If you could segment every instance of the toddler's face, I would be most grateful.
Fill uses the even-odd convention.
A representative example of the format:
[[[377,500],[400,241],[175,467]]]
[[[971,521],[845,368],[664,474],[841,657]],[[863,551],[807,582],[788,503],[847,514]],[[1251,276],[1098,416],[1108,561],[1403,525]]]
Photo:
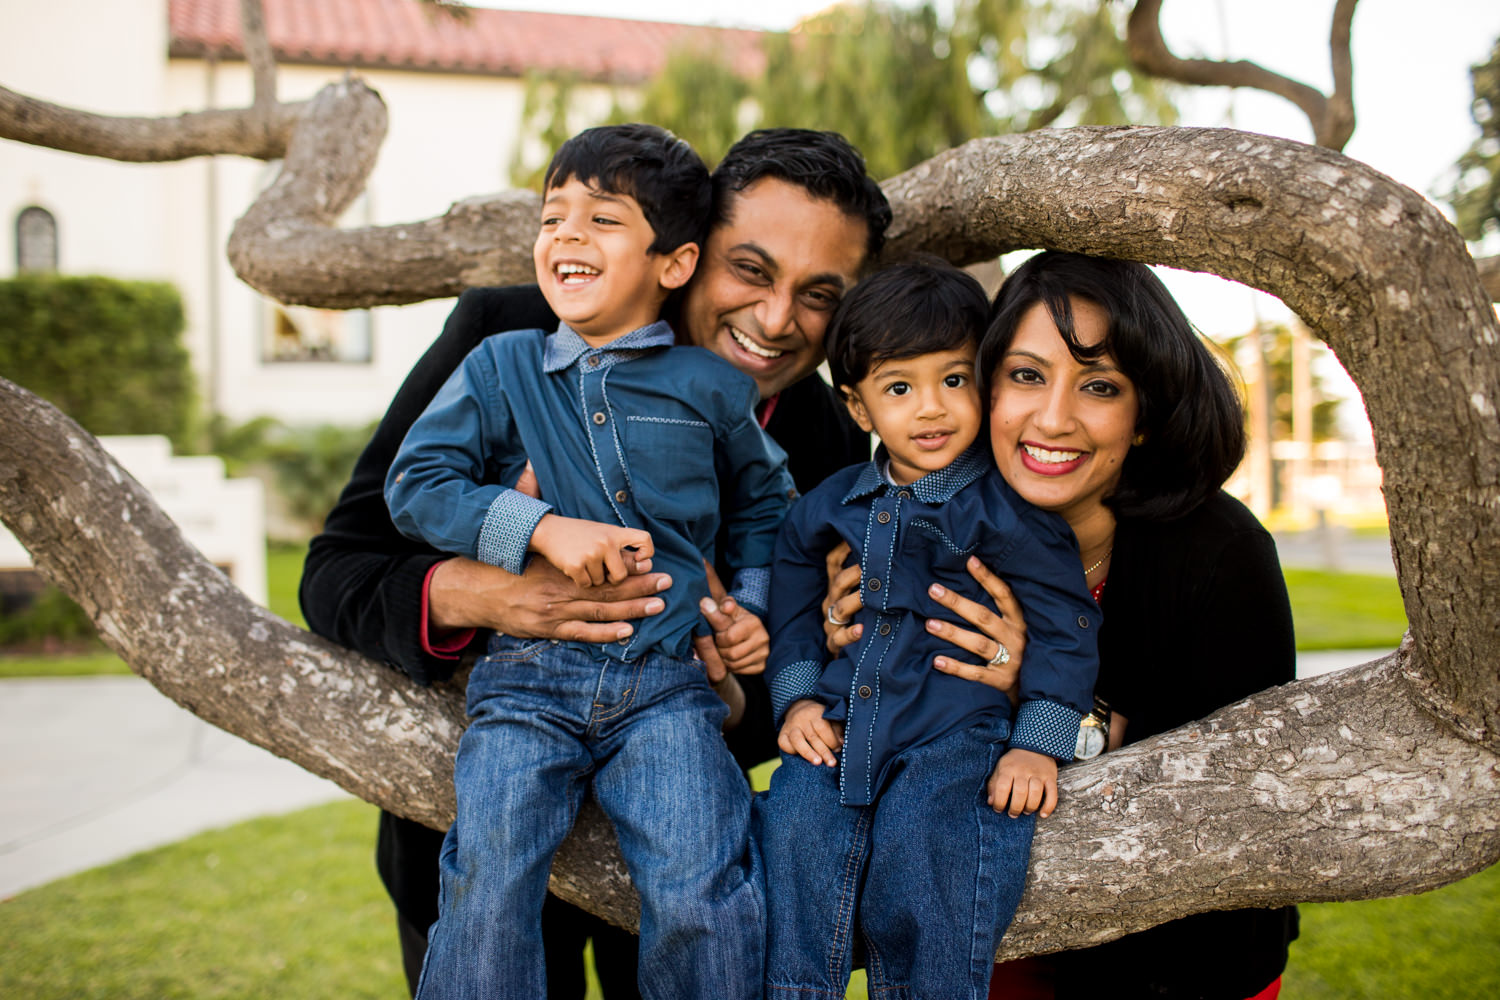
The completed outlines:
[[[608,193],[572,177],[561,185],[547,189],[533,255],[539,286],[556,315],[595,347],[656,320],[667,289],[663,284],[670,257],[649,252],[656,235],[635,199],[628,195]]]
[[[982,426],[983,410],[974,378],[974,345],[964,348],[878,362],[855,386],[844,389],[851,414],[863,429],[876,432],[889,453],[891,477],[901,483],[908,483],[951,464],[976,440]]]

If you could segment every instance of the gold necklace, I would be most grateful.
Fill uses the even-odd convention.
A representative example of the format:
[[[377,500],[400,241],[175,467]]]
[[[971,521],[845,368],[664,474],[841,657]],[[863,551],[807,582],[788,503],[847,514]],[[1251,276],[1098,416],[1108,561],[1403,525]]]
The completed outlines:
[[[1112,545],[1101,558],[1085,570],[1085,577],[1097,570],[1112,554]]]

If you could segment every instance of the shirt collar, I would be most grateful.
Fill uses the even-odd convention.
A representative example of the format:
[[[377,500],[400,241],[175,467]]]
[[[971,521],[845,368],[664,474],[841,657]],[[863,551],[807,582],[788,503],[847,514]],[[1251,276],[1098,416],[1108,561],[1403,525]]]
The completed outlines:
[[[575,331],[565,323],[560,323],[557,331],[547,337],[543,358],[543,371],[550,373],[562,371],[589,354],[596,354],[606,366],[634,357],[643,350],[674,346],[675,336],[669,324],[663,320],[658,320],[622,336],[601,347],[592,347]]]
[[[983,476],[992,465],[986,440],[982,439],[977,441],[949,465],[926,475],[902,487],[893,487],[885,478],[882,472],[889,458],[884,444],[878,446],[873,460],[866,464],[853,486],[841,501],[846,504],[860,498],[895,488],[910,490],[913,496],[921,502],[932,504],[946,503],[961,490]]]

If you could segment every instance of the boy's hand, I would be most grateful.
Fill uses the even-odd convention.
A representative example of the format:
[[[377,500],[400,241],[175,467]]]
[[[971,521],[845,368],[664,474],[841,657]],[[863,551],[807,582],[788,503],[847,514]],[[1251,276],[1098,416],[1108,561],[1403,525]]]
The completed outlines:
[[[1050,816],[1057,805],[1057,762],[1050,756],[1019,748],[1012,748],[1002,755],[989,781],[987,801],[997,812],[1006,811],[1014,818],[1025,813],[1037,812],[1042,819]]]
[[[700,610],[713,630],[712,642],[721,662],[733,674],[755,674],[764,672],[769,651],[769,635],[761,619],[727,596],[719,599],[705,598],[700,602]]]
[[[815,765],[835,766],[838,762],[835,754],[842,746],[842,724],[830,722],[822,717],[826,707],[812,699],[802,699],[793,703],[787,711],[778,739],[778,746],[784,752],[797,755]]]
[[[546,513],[540,520],[533,531],[527,550],[540,554],[580,586],[622,582],[629,573],[627,558],[634,564],[654,556],[654,548],[650,534],[642,530]]]

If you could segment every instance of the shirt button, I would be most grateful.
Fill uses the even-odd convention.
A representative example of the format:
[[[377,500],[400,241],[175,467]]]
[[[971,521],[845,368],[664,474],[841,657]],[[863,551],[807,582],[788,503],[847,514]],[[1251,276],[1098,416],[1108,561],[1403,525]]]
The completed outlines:
[[[881,581],[877,578],[872,578],[868,584],[868,589],[872,591],[878,591],[881,586]]]
[[[869,698],[872,694],[872,689],[866,685],[860,687],[858,690],[858,694],[860,698]]]
[[[885,511],[882,511],[877,514],[877,521],[881,524],[886,524],[890,522],[891,516],[889,512]]]
[[[884,623],[879,626],[878,631],[881,636],[889,635],[891,631],[891,627],[888,623]]]
[[[793,500],[797,499],[798,494],[795,488],[793,488],[788,490],[786,495],[788,500]]]
[[[614,499],[618,502],[622,503],[626,501],[629,496],[628,492],[622,489],[618,491],[614,494]]]
[[[600,361],[599,356],[593,355],[589,357],[587,362],[590,367],[597,367]]]
[[[593,413],[592,418],[593,422],[597,425],[602,425],[606,422],[607,418],[603,411]]]

